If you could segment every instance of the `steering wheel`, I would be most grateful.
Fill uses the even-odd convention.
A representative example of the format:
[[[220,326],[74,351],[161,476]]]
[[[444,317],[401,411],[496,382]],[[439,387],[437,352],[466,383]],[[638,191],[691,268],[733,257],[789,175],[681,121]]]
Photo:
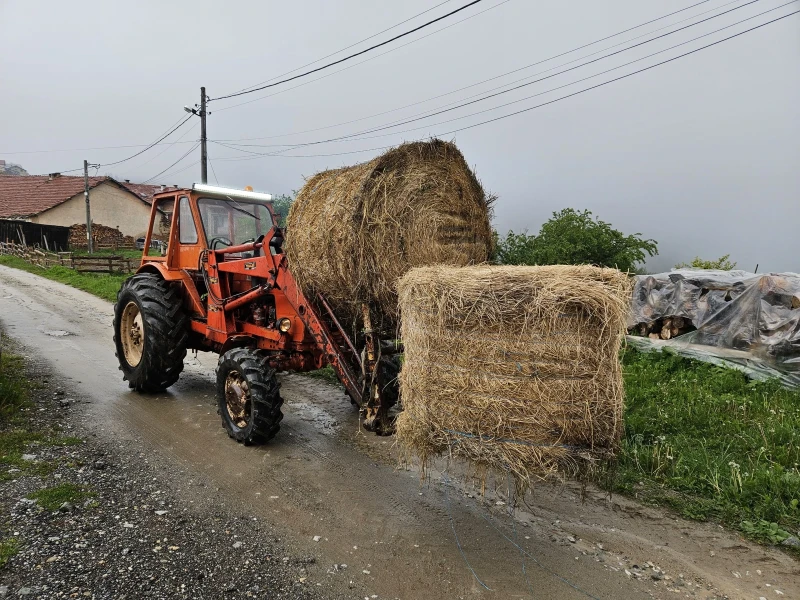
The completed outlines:
[[[224,245],[229,247],[233,245],[232,241],[228,238],[223,236],[219,236],[211,239],[209,245],[212,250],[216,250],[217,243],[225,244]]]

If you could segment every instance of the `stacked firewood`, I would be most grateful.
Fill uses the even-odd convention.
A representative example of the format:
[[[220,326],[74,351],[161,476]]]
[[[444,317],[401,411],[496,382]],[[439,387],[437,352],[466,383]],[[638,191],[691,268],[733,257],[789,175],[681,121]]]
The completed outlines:
[[[660,319],[647,323],[640,323],[638,326],[638,334],[643,337],[648,337],[651,339],[659,339],[668,340],[693,330],[695,329],[690,320],[679,316]]]
[[[133,246],[135,242],[134,238],[130,236],[126,236],[116,228],[108,227],[100,224],[92,223],[92,239],[94,245],[108,247]],[[69,241],[70,247],[83,248],[87,247],[86,224],[76,224],[70,227],[70,232]]]

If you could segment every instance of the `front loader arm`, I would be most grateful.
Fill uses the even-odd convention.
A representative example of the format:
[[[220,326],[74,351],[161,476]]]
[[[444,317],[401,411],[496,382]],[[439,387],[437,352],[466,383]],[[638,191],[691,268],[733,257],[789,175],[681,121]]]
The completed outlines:
[[[358,373],[361,369],[360,358],[354,347],[331,311],[333,326],[338,329],[337,334],[346,341],[347,348],[337,343],[333,331],[317,313],[317,309],[308,301],[289,271],[285,255],[279,254],[274,256],[276,264],[277,275],[276,280],[277,286],[283,293],[325,354],[329,363],[332,367],[351,398],[361,407],[363,392]]]

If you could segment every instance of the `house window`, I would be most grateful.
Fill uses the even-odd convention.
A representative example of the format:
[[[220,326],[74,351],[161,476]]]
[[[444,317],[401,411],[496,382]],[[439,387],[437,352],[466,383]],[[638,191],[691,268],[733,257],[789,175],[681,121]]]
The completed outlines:
[[[193,218],[188,198],[184,196],[180,199],[179,210],[179,221],[180,243],[185,244],[196,244],[198,241],[198,236],[195,224]]]

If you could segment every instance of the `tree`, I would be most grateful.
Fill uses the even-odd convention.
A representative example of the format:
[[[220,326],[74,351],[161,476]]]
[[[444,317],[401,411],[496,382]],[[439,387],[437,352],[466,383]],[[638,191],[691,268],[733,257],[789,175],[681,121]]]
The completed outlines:
[[[498,260],[505,264],[535,264],[539,265],[560,264],[590,264],[617,268],[623,271],[634,272],[638,263],[643,263],[648,255],[653,256],[657,254],[657,241],[642,238],[640,233],[627,235],[613,228],[610,224],[593,217],[589,210],[577,211],[571,208],[552,213],[553,217],[543,225],[537,237],[510,232],[505,238],[498,238]]]
[[[690,263],[680,263],[675,266],[676,269],[686,268],[709,269],[724,270],[728,271],[734,269],[738,264],[729,260],[731,254],[727,254],[716,260],[704,260],[699,257],[695,257]]]
[[[291,206],[295,199],[296,191],[294,191],[292,195],[281,194],[273,198],[272,202],[274,210],[279,216],[278,227],[286,227],[286,220]]]
[[[534,250],[535,236],[527,234],[527,231],[522,233],[516,233],[511,229],[503,239],[494,231],[495,260],[501,264],[518,265],[534,264]]]

